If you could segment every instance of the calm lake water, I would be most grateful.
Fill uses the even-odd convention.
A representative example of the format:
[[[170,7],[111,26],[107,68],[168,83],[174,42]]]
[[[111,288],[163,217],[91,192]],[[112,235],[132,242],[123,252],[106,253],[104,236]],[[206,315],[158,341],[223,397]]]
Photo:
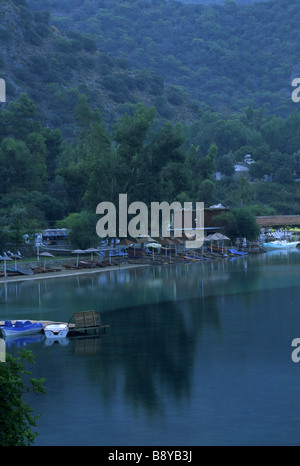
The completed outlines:
[[[38,424],[36,445],[169,446],[222,445],[300,445],[300,365],[292,362],[292,339],[300,337],[300,251],[267,253],[263,255],[211,263],[124,270],[77,277],[0,285],[0,319],[43,319],[68,321],[74,312],[93,309],[101,312],[102,322],[111,325],[109,335],[98,339],[68,340],[66,345],[56,344],[47,346],[45,341],[27,341],[27,347],[35,354],[36,364],[31,368],[35,377],[46,377],[47,395],[33,396],[28,400],[36,413],[41,414]],[[23,342],[8,343],[7,351],[15,355]]]

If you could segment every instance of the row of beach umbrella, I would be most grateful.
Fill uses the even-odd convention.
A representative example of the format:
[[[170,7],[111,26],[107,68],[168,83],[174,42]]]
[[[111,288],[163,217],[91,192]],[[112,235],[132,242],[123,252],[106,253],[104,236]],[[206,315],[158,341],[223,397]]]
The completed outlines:
[[[118,243],[118,247],[126,246],[130,246],[136,244],[146,244],[147,246],[152,248],[152,250],[160,248],[163,246],[178,245],[183,244],[185,240],[191,240],[195,239],[195,235],[185,234],[182,238],[172,237],[173,238],[163,237],[153,238],[149,236],[145,237],[140,237],[132,239],[124,238]],[[93,260],[93,254],[99,252],[99,250],[95,248],[90,248],[85,250],[79,249],[72,251],[72,254],[77,254],[77,266],[79,262],[79,256],[82,254],[91,254],[91,260]],[[212,243],[214,241],[218,242],[222,241],[222,245],[225,240],[230,240],[228,237],[219,233],[215,233],[214,235],[210,235],[204,239]],[[55,257],[46,252],[41,254],[41,256],[50,257]]]
[[[146,246],[152,248],[153,256],[154,261],[154,250],[163,247],[161,246],[179,245],[184,243],[184,240],[192,241],[196,237],[192,235],[186,234],[182,238],[174,237],[170,238],[164,237],[153,238],[149,236],[145,237],[140,237],[133,239],[124,238],[119,242],[118,246],[128,246],[136,244],[146,244]],[[223,250],[224,246],[224,242],[231,239],[220,233],[216,233],[206,237],[205,241],[211,243],[211,251],[212,249],[212,243],[217,241],[218,245],[221,241]],[[15,260],[15,268],[17,271],[17,261],[23,258],[18,255],[11,255],[10,257],[6,256],[0,256],[0,262],[4,262],[4,275],[7,276],[7,261],[11,261]],[[72,251],[72,254],[77,254],[77,267],[79,262],[79,256],[82,254],[91,254],[91,260],[93,260],[93,254],[99,252],[99,250],[95,248],[90,248],[85,250],[79,249]],[[46,262],[47,258],[51,258],[56,257],[48,252],[44,252],[38,255],[45,258],[44,269],[46,266]],[[166,254],[167,256],[167,248],[165,248]]]
[[[205,241],[211,243],[211,252],[212,250],[212,243],[216,241],[217,241],[218,246],[219,248],[219,244],[221,241],[222,247],[222,252],[224,249],[224,241],[231,240],[228,237],[220,233],[216,233],[211,235],[210,235],[205,238]]]

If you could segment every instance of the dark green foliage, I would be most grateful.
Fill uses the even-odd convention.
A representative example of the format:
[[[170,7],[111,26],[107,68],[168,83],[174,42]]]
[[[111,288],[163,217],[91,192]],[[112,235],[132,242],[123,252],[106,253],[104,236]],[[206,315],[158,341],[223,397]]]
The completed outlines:
[[[65,205],[53,190],[51,196],[49,193],[55,182],[55,173],[57,166],[57,159],[60,155],[62,148],[62,137],[59,131],[43,127],[36,117],[36,107],[26,94],[22,94],[19,98],[9,104],[7,108],[0,113],[0,162],[1,166],[0,183],[0,226],[5,231],[6,239],[19,244],[23,241],[23,233],[33,232],[35,228],[40,228],[47,225],[47,222],[54,222],[65,214]]]
[[[130,0],[125,3],[120,0],[105,2],[101,0],[77,0],[75,9],[73,0],[49,1],[53,17],[52,21],[56,26],[65,31],[70,29],[92,34],[91,44],[95,43],[105,52],[117,57],[128,57],[129,65],[134,68],[145,68],[162,76],[166,83],[187,88],[196,100],[208,104],[221,111],[231,110],[238,111],[252,102],[260,108],[264,105],[268,112],[287,116],[292,110],[294,105],[290,98],[290,84],[299,60],[296,46],[300,13],[297,0],[276,0],[272,2],[255,2],[241,1],[237,4],[232,1],[221,2],[217,4],[203,5],[212,2],[202,1],[197,4],[183,5],[179,2],[171,1],[156,1],[140,0],[137,5],[136,0]],[[162,95],[162,83],[158,79],[152,84],[150,92],[154,95]],[[27,0],[36,9],[45,8],[44,2],[40,0]],[[180,99],[180,95],[171,94],[169,98],[176,104]],[[93,45],[85,50],[93,51]],[[66,13],[63,18],[61,12]]]
[[[36,434],[32,430],[37,424],[36,422],[39,416],[33,416],[33,411],[29,405],[23,401],[23,394],[30,392],[36,394],[41,393],[45,393],[44,386],[45,379],[37,379],[30,377],[31,373],[25,368],[25,363],[34,363],[33,355],[24,349],[19,354],[20,358],[14,358],[7,353],[6,359],[6,363],[0,363],[0,410],[1,414],[0,421],[0,446],[29,446],[33,444]]]
[[[11,32],[3,27],[1,27],[0,30],[0,43],[5,44],[9,43],[11,40],[13,36]]]
[[[62,222],[58,222],[57,225],[71,230],[70,235],[70,242],[75,248],[86,249],[92,246],[92,245],[96,246],[98,241],[98,236],[97,238],[95,227],[97,220],[96,215],[91,214],[90,212],[82,211],[83,212],[71,214],[65,218]]]
[[[94,219],[96,207],[101,201],[110,201],[118,204],[118,194],[127,194],[130,202],[137,200],[144,202],[186,200],[205,202],[206,207],[219,202],[233,209],[245,209],[254,204],[257,213],[265,212],[267,205],[279,214],[300,213],[300,191],[296,179],[300,166],[299,151],[293,153],[300,129],[300,121],[295,114],[286,119],[262,117],[259,124],[252,124],[259,112],[252,108],[253,115],[249,119],[249,109],[237,116],[226,118],[210,111],[203,111],[198,123],[185,128],[178,124],[157,125],[155,109],[139,104],[121,117],[112,132],[107,129],[98,110],[90,107],[87,98],[74,91],[65,91],[56,102],[64,112],[68,107],[77,128],[76,134],[68,143],[64,142],[60,131],[43,127],[37,117],[36,106],[24,93],[0,113],[0,159],[1,163],[0,220],[4,233],[1,241],[10,240],[17,244],[22,240],[22,235],[45,226],[53,226],[64,218],[68,224],[75,219],[80,231],[84,230],[86,212],[91,213],[90,220]],[[234,164],[243,160],[246,154],[251,154],[255,161],[250,168],[250,180],[235,177]],[[283,153],[268,144],[276,129],[289,144],[283,144],[277,135],[278,146],[287,148]],[[73,240],[77,243],[85,243],[92,239],[95,231],[89,233]],[[236,232],[244,231],[238,221],[240,217],[235,217]],[[224,178],[216,182],[215,171],[220,171]],[[287,120],[293,122],[292,129],[288,131]],[[244,135],[237,144],[238,135]]]
[[[300,188],[296,179],[300,177],[300,112],[291,101],[290,77],[292,64],[297,62],[296,47],[290,46],[298,30],[298,11],[295,0],[287,3],[282,0],[251,6],[238,6],[231,2],[207,7],[196,5],[184,6],[177,2],[139,0],[138,5],[134,1],[66,0],[33,0],[38,12],[32,13],[22,1],[16,9],[19,37],[31,42],[24,45],[26,60],[17,60],[12,65],[8,86],[10,103],[0,109],[0,243],[11,240],[17,244],[25,233],[61,222],[74,225],[82,233],[73,239],[76,244],[84,244],[94,240],[95,231],[91,230],[97,204],[103,201],[118,202],[118,194],[127,193],[129,201],[204,201],[206,206],[220,202],[233,210],[236,233],[242,234],[244,224],[252,228],[247,208],[255,205],[255,215],[271,211],[279,214],[300,213]],[[239,162],[243,162],[246,154],[250,154],[254,161],[249,170],[249,178],[237,177],[233,167]],[[0,41],[9,44],[16,36],[6,35],[6,25],[0,29]],[[39,6],[61,11],[59,18],[50,18]],[[59,26],[74,29],[61,33],[49,27],[49,21]],[[7,67],[7,57],[4,53],[0,66]],[[28,89],[29,94],[19,94],[19,87]],[[221,172],[222,179],[216,182],[215,171]],[[201,101],[192,101],[186,89]],[[13,99],[13,91],[19,95]]]
[[[231,213],[222,214],[216,218],[216,224],[219,225],[225,226],[224,230],[227,235],[232,239],[237,238],[242,238],[246,237],[249,239],[255,240],[259,235],[259,228],[256,222],[255,216],[250,208],[244,208],[234,209]]]

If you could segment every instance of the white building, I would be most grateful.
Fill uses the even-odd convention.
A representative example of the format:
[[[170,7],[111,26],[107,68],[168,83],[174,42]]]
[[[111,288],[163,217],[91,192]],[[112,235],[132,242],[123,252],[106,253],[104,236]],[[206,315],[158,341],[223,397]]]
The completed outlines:
[[[242,175],[248,177],[249,175],[250,165],[254,163],[255,163],[255,161],[250,154],[246,154],[243,162],[238,162],[234,167],[236,176],[240,176]]]

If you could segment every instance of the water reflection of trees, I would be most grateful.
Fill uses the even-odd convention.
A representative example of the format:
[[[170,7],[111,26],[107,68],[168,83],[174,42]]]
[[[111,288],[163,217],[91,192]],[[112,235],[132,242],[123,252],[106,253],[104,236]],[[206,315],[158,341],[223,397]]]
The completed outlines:
[[[35,312],[43,314],[43,309],[55,308],[57,313],[59,296],[59,308],[63,308],[68,317],[77,310],[90,309],[100,310],[103,322],[111,324],[111,336],[103,339],[102,352],[86,359],[85,374],[91,381],[90,387],[98,392],[104,406],[111,406],[118,396],[124,397],[126,404],[136,411],[142,410],[150,417],[163,412],[165,405],[169,402],[176,405],[189,401],[196,367],[197,350],[200,340],[205,336],[207,329],[212,329],[216,337],[223,332],[218,305],[220,295],[228,292],[228,287],[232,280],[231,267],[223,262],[215,263],[116,271],[105,274],[78,277],[60,281],[31,283],[24,298],[27,307],[31,299],[39,297]]]
[[[96,374],[93,368],[95,363],[91,362],[89,376],[106,404],[111,405],[114,401],[116,394],[111,387],[121,387],[121,392],[127,404],[136,411],[143,410],[150,417],[164,412],[165,403],[172,402],[175,406],[190,399],[191,395],[199,339],[204,335],[206,326],[212,327],[218,334],[220,327],[219,315],[215,298],[168,302],[129,309],[116,311],[105,316],[107,321],[109,315],[111,327],[111,336],[104,340],[101,362],[101,371]]]
[[[133,410],[146,412],[149,417],[162,412],[168,401],[175,405],[190,401],[194,374],[197,370],[197,351],[205,336],[213,334],[214,338],[222,338],[222,296],[240,293],[252,300],[250,291],[261,288],[261,279],[266,267],[273,268],[280,264],[278,258],[268,255],[211,263],[116,271],[97,275],[37,282],[25,282],[20,286],[9,284],[1,290],[0,302],[3,298],[9,303],[5,306],[6,312],[17,309],[25,318],[29,309],[34,315],[55,320],[59,317],[68,319],[74,312],[90,309],[100,310],[103,322],[111,325],[110,336],[102,339],[102,349],[100,353],[88,356],[77,366],[77,353],[70,354],[70,368],[57,366],[56,351],[49,351],[47,355],[47,365],[58,371],[57,378],[65,383],[61,389],[67,391],[75,372],[78,377],[88,378],[92,390],[98,393],[99,405],[112,406],[118,397],[124,397],[126,402]],[[292,263],[298,261],[293,256]]]
[[[105,356],[106,364],[101,365],[101,378],[93,381],[108,404],[113,402],[115,393],[111,393],[111,386],[122,387],[121,391],[127,403],[135,410],[142,410],[153,416],[158,412],[163,413],[165,403],[171,401],[175,406],[190,399],[196,365],[198,344],[212,328],[215,339],[222,339],[222,325],[220,307],[222,303],[221,296],[255,289],[259,285],[260,275],[259,270],[250,271],[246,261],[216,263],[188,269],[183,267],[144,271],[142,280],[128,281],[130,288],[132,307],[102,313],[103,320],[111,324],[112,334],[105,347]],[[140,302],[140,292],[145,303],[150,302],[141,306],[133,304]],[[89,375],[93,378],[92,370]]]

